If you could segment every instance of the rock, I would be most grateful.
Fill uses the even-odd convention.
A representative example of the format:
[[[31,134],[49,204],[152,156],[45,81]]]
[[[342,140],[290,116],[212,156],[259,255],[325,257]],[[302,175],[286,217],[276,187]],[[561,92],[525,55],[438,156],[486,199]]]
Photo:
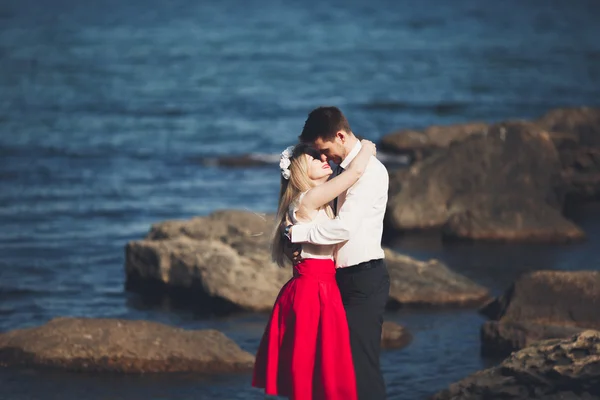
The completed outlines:
[[[550,111],[534,122],[549,132],[555,132],[559,135],[570,134],[576,136],[578,145],[589,147],[600,147],[600,108],[585,107],[569,108],[555,109]]]
[[[199,241],[184,237],[155,241],[147,240],[129,243],[126,252],[127,261],[128,289],[148,294],[158,290],[184,302],[187,296],[192,303],[187,306],[207,307],[206,311],[227,312],[242,309],[257,311],[269,311],[280,289],[291,276],[291,271],[284,269],[280,269],[269,261],[266,251],[261,259],[256,254],[253,258],[242,256],[233,248],[219,241],[211,240]]]
[[[546,325],[524,322],[512,322],[486,321],[481,328],[481,353],[485,356],[506,356],[513,352],[521,349],[541,340],[563,338],[567,338],[584,330],[582,328]]]
[[[269,246],[270,236],[269,231],[273,223],[273,217],[240,211],[220,211],[205,217],[200,217],[187,221],[169,221],[153,226],[145,240],[130,242],[126,247],[127,289],[155,296],[159,293],[165,293],[188,304],[206,308],[207,312],[226,312],[242,309],[256,311],[270,310],[280,289],[291,277],[291,270],[278,268],[270,259]]]
[[[550,111],[539,119],[535,123],[548,131],[559,152],[563,169],[562,174],[567,188],[566,195],[569,202],[595,201],[600,200],[600,108],[581,107],[577,108],[558,109]]]
[[[417,160],[421,160],[441,149],[446,148],[452,143],[461,141],[474,134],[482,134],[487,128],[487,124],[475,122],[471,123],[442,126],[431,126],[422,131],[408,130],[403,130],[389,134],[383,137],[379,146],[381,151],[399,154],[406,154]]]
[[[192,162],[211,167],[230,167],[234,168],[247,167],[256,167],[270,165],[276,165],[279,159],[278,155],[269,156],[271,155],[246,154],[242,154],[238,155],[232,156],[208,157],[200,157],[191,159]]]
[[[78,371],[135,373],[156,372],[180,372],[219,373],[251,370],[254,360],[252,355],[240,349],[237,344],[216,330],[185,330],[154,322],[111,319],[57,318],[40,327],[23,329],[0,334],[0,365],[5,366],[47,367]]]
[[[269,311],[282,287],[291,277],[291,268],[280,269],[271,261],[269,252],[270,236],[268,232],[273,223],[273,217],[238,211],[220,211],[205,217],[200,217],[187,221],[169,221],[154,225],[145,239],[128,243],[126,247],[126,261],[127,289],[141,293],[151,299],[164,296],[175,301],[183,307],[193,307],[210,314],[220,314],[238,310]],[[448,269],[438,261],[422,262],[395,253],[388,249],[386,253],[390,272],[392,289],[390,307],[396,308],[402,305],[447,306],[480,304],[488,298],[487,290]]]
[[[565,243],[582,241],[586,237],[584,231],[572,222],[563,217],[560,211],[542,202],[524,198],[520,195],[514,196],[507,195],[502,197],[488,198],[481,196],[473,196],[471,208],[452,214],[448,219],[442,230],[443,237],[448,240],[469,240],[503,242],[522,242]]]
[[[522,276],[501,296],[486,304],[479,312],[493,320],[485,323],[481,328],[482,353],[486,355],[506,355],[513,351],[524,347],[538,340],[553,338],[564,338],[585,329],[600,329],[600,315],[597,310],[600,303],[600,272],[590,271],[537,271]]]
[[[381,344],[382,348],[391,349],[397,349],[405,347],[412,341],[412,336],[407,329],[395,323],[387,321],[384,321],[383,325],[382,336],[382,340]]]
[[[480,310],[482,314],[493,320],[525,322],[546,325],[566,326],[593,329],[600,329],[600,314],[597,309],[600,304],[600,272],[594,271],[553,271],[549,270],[529,273],[522,276],[501,296],[486,305]]]
[[[512,355],[496,367],[477,372],[452,385],[447,389],[432,396],[430,400],[445,400],[542,399],[547,400],[598,399],[600,395],[600,331],[585,331],[568,339],[556,339],[537,342]]]
[[[403,306],[426,306],[449,307],[459,307],[480,305],[489,299],[489,293],[487,289],[473,282],[467,278],[452,271],[442,263],[435,259],[424,262],[413,259],[407,256],[396,253],[388,249],[385,249],[386,264],[390,274],[390,300],[387,308],[396,309]]]
[[[394,173],[390,178],[390,187],[400,191],[391,192],[386,217],[386,228],[397,231],[445,227],[447,237],[474,239],[484,237],[489,240],[517,240],[558,242],[580,240],[583,236],[583,232],[559,214],[551,212],[550,207],[560,211],[563,205],[561,167],[558,154],[548,133],[531,123],[512,122],[492,125],[483,135],[472,135],[463,141],[452,144],[448,149],[413,165],[408,173],[402,172],[399,184]],[[505,221],[507,215],[512,218]]]

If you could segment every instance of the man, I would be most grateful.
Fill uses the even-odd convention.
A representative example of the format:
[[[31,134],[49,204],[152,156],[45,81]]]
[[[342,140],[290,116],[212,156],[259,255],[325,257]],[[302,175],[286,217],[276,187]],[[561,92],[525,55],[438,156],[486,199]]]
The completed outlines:
[[[359,400],[376,400],[385,399],[385,385],[380,367],[380,345],[384,309],[388,299],[390,282],[381,245],[383,222],[387,202],[389,181],[387,170],[380,161],[372,157],[362,177],[345,193],[334,200],[333,208],[337,218],[321,223],[286,226],[287,235],[293,243],[305,242],[326,245],[339,243],[336,258],[336,278],[347,314],[354,366],[356,375],[358,396]],[[309,114],[300,137],[300,141],[312,143],[327,159],[339,165],[333,175],[341,174],[361,149],[360,140],[352,133],[348,121],[337,107],[319,107]]]

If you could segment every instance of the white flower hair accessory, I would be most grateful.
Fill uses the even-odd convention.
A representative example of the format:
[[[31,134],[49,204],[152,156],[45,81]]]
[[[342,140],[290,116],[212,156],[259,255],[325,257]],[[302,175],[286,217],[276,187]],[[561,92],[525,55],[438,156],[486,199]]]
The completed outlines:
[[[290,172],[289,167],[291,164],[290,157],[292,156],[293,152],[295,146],[290,146],[287,148],[281,153],[279,166],[280,166],[282,176],[287,180],[289,179],[291,175],[291,170]]]

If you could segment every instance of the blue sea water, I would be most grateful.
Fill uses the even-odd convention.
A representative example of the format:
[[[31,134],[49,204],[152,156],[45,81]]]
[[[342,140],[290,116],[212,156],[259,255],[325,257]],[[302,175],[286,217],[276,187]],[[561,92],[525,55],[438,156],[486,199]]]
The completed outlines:
[[[3,0],[0,4],[0,331],[39,325],[56,316],[108,317],[153,320],[188,328],[216,327],[250,351],[255,351],[267,316],[248,314],[209,319],[165,305],[149,306],[124,290],[124,243],[143,237],[153,222],[203,215],[222,208],[274,211],[279,177],[276,166],[249,168],[209,167],[198,161],[205,157],[254,153],[274,154],[294,142],[310,109],[321,104],[339,105],[347,115],[354,131],[374,141],[396,129],[479,120],[490,121],[517,118],[534,118],[555,107],[600,104],[600,3],[594,0],[539,0],[492,2],[465,0],[292,2],[273,0],[244,1],[145,0]],[[446,311],[402,310],[388,317],[409,327],[416,339],[406,350],[384,352],[383,363],[390,399],[421,399],[486,365],[479,355],[479,317],[474,310]],[[195,376],[122,376],[2,369],[0,373],[0,399],[260,399],[262,393],[249,387],[249,375],[202,378]],[[600,211],[590,206],[572,215],[590,236],[586,243],[570,246],[443,245],[434,234],[399,238],[394,247],[420,259],[438,258],[498,293],[521,272],[533,269],[598,269],[600,259],[594,247],[599,244]]]

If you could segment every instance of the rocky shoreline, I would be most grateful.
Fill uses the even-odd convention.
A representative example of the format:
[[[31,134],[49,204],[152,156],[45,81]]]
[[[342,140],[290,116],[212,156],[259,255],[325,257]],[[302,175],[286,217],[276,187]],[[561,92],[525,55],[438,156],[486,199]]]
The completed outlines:
[[[517,400],[523,399],[568,400],[598,399],[600,395],[600,331],[589,330],[565,339],[556,339],[537,342],[510,356],[497,366],[477,372],[454,384],[431,397],[430,400],[486,400],[490,399]]]
[[[483,122],[473,122],[442,126],[432,126],[422,130],[405,129],[385,135],[379,143],[380,157],[390,170],[390,189],[385,236],[389,238],[407,231],[437,229],[445,240],[506,242],[571,243],[585,240],[585,232],[564,216],[564,210],[582,203],[600,200],[600,108],[580,107],[555,109],[531,121],[512,120],[490,124]],[[242,167],[270,164],[272,157],[263,157],[258,161],[254,155],[244,155],[231,162],[231,157],[217,158],[203,165]],[[400,168],[408,157],[408,167]]]
[[[546,243],[574,243],[585,239],[584,231],[563,215],[565,208],[600,199],[600,109],[580,108],[554,110],[534,121],[512,121],[490,124],[477,122],[392,133],[381,140],[380,149],[394,155],[412,158],[410,167],[390,171],[390,193],[385,225],[386,238],[417,230],[437,229],[445,240]],[[498,366],[475,373],[433,396],[434,400],[457,399],[577,399],[600,398],[600,312],[600,271],[538,271],[521,276],[500,297],[492,298],[488,289],[461,275],[438,260],[418,260],[385,248],[391,286],[388,311],[411,307],[435,309],[461,307],[472,308],[489,319],[480,326],[481,354],[486,357],[508,357]],[[165,297],[204,315],[224,315],[234,312],[269,312],[281,287],[291,278],[291,270],[278,268],[270,259],[269,245],[274,216],[236,210],[220,210],[204,217],[155,223],[145,237],[125,244],[126,289],[155,302]],[[0,366],[53,368],[74,371],[137,373],[192,372],[202,374],[246,372],[251,369],[255,358],[218,330],[189,331],[152,322],[109,319],[57,318],[39,327],[0,333]],[[400,349],[410,345],[413,336],[405,327],[386,321],[381,340],[385,349]]]
[[[585,240],[585,233],[563,215],[564,208],[583,202],[599,200],[600,186],[600,108],[554,109],[535,121],[510,121],[493,124],[474,123],[431,127],[422,131],[402,131],[390,134],[382,139],[381,145],[386,151],[411,156],[414,161],[407,170],[393,171],[390,176],[391,184],[386,225],[388,235],[405,231],[439,228],[447,240],[558,243],[569,243]]]
[[[269,258],[269,232],[273,224],[273,216],[240,211],[219,211],[205,217],[197,217],[187,221],[168,221],[154,225],[145,239],[128,243],[126,247],[126,271],[128,288],[150,296],[173,295],[186,298],[207,313],[222,314],[231,311],[269,311],[280,289],[291,277],[291,269],[279,269]],[[488,290],[453,271],[437,260],[422,262],[385,248],[391,283],[389,309],[409,306],[450,307],[478,306],[490,299]]]
[[[493,124],[474,123],[395,133],[383,138],[381,150],[414,159],[409,168],[391,171],[390,194],[384,236],[389,237],[416,230],[437,229],[445,240],[554,243],[574,243],[585,239],[585,232],[562,214],[566,207],[600,199],[600,109],[579,108],[554,110],[534,121],[511,121]],[[480,307],[480,313],[491,319],[481,326],[481,352],[483,356],[505,357],[519,350],[497,367],[479,372],[435,395],[433,399],[518,398],[527,392],[534,398],[583,398],[596,392],[599,373],[595,366],[599,333],[589,329],[600,329],[595,305],[600,302],[600,274],[588,271],[572,272],[540,271],[520,277],[501,297],[492,300],[487,289],[456,273],[437,260],[420,261],[386,249],[386,258],[391,280],[389,311],[404,307]],[[168,221],[155,224],[144,239],[127,243],[126,250],[127,288],[149,296],[178,297],[210,314],[244,311],[268,312],[280,288],[290,277],[290,270],[277,268],[269,259],[268,248],[273,216],[233,210],[225,210],[186,221]],[[386,324],[382,344],[388,348],[400,348],[409,344],[412,336],[402,327]],[[578,386],[567,394],[549,376]],[[523,376],[537,376],[533,381],[523,381]],[[566,370],[563,365],[577,366]]]
[[[597,308],[600,303],[600,271],[538,271],[521,276],[505,293],[482,307],[479,312],[490,319],[481,328],[482,351],[483,355],[498,355],[505,356],[536,341],[545,339],[564,338],[587,329],[600,330],[600,313]]]
[[[232,340],[219,331],[211,329],[199,330],[186,330],[155,322],[112,319],[75,318],[56,318],[41,326],[0,333],[0,367],[31,367],[57,369],[76,372],[117,373],[133,374],[190,372],[204,375],[252,371],[255,356],[243,350]],[[382,348],[397,349],[407,346],[412,339],[411,334],[403,327],[391,322],[385,322],[382,334]]]

